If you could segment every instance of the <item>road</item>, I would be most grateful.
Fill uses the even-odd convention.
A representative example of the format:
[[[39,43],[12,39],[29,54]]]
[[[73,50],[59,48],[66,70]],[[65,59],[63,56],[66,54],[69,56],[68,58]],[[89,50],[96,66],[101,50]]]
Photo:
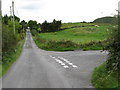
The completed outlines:
[[[6,74],[6,75],[3,76],[2,81],[2,87],[5,88],[92,88],[91,79],[92,72],[96,66],[100,65],[101,63],[105,61],[107,57],[107,53],[98,51],[71,51],[63,52],[47,51],[39,49],[34,42],[31,35],[30,31],[27,31],[25,44],[24,44],[22,53],[21,54],[17,61],[13,64]]]

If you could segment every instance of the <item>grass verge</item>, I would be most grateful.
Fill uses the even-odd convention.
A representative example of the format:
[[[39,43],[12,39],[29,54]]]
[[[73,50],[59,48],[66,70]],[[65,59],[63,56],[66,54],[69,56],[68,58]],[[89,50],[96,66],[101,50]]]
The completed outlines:
[[[116,88],[117,90],[118,86],[118,72],[108,72],[106,68],[106,62],[103,63],[103,64],[98,67],[95,68],[92,75],[92,81],[91,81],[94,87],[98,89],[98,90],[102,90],[99,88]]]
[[[104,47],[107,41],[97,41],[99,42],[95,41],[92,41],[88,43],[81,44],[77,44],[69,40],[61,40],[57,41],[53,40],[48,40],[41,38],[43,37],[35,36],[34,39],[35,42],[39,48],[50,51],[71,51],[80,49],[85,51],[88,50],[102,50]]]
[[[0,64],[0,68],[1,72],[0,73],[0,77],[2,77],[8,70],[11,66],[17,59],[20,55],[22,50],[23,46],[25,40],[23,40],[19,42],[15,48],[15,51],[9,52],[5,54],[2,58],[3,60],[4,58],[4,62]],[[1,68],[2,68],[2,69],[1,70]]]
[[[79,47],[78,46],[78,45],[70,41],[66,41],[64,40],[58,41],[48,40],[38,37],[34,37],[34,40],[38,47],[45,50],[52,51],[71,51]]]

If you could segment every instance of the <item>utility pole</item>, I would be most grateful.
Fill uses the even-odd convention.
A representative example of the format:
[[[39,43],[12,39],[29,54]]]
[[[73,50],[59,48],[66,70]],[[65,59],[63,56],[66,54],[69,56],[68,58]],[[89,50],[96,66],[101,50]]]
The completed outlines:
[[[102,22],[103,24],[103,12],[101,12]]]
[[[2,59],[2,7],[1,4],[2,6],[2,1],[0,0],[0,62]],[[0,68],[2,68],[1,65]],[[1,69],[0,72],[2,72]],[[1,83],[1,82],[0,81],[0,83]],[[1,84],[0,86],[1,87]],[[0,88],[0,89],[1,89],[2,88]]]
[[[10,5],[10,12],[11,22],[12,20],[12,7]]]
[[[0,31],[2,31],[2,1],[0,0]]]
[[[0,18],[2,15],[2,1],[0,0],[0,16],[1,14]]]
[[[120,0],[118,3],[118,15],[120,15]]]
[[[12,1],[12,5],[13,15],[13,25],[14,35],[15,33],[15,23],[14,12],[14,1]]]
[[[118,3],[118,29],[120,29],[120,0]],[[118,34],[120,34],[120,30],[118,30]]]

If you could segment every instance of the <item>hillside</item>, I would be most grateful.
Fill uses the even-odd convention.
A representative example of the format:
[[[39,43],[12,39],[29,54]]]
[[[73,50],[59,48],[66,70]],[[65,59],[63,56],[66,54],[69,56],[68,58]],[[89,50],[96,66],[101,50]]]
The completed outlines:
[[[113,24],[117,24],[117,20],[118,21],[116,17],[101,17],[103,18],[99,18],[93,21],[93,23],[106,23]]]

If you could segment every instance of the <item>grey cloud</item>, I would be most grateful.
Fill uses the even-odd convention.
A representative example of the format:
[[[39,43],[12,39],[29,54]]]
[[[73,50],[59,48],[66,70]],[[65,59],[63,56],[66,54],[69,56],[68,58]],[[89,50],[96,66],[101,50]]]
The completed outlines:
[[[27,5],[19,7],[22,9],[26,9],[30,10],[39,9],[42,7],[38,5]]]
[[[19,8],[27,10],[35,10],[39,9],[43,7],[43,2],[40,0],[26,0],[22,2],[20,6],[19,4]]]

